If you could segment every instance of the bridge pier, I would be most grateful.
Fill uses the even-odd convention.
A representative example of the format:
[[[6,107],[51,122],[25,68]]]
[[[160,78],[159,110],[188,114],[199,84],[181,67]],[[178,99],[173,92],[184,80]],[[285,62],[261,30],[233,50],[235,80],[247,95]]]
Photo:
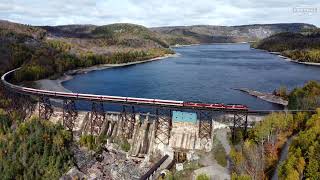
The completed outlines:
[[[98,135],[100,134],[104,123],[105,122],[106,114],[104,110],[104,106],[102,102],[92,102],[92,106],[90,120],[90,129],[91,135],[95,134]]]
[[[122,135],[126,138],[128,139],[132,139],[133,135],[134,127],[136,122],[135,111],[134,106],[132,106],[124,105],[122,111],[121,115],[122,125],[121,129],[122,131]]]
[[[170,137],[172,128],[172,110],[170,109],[161,108],[157,108],[156,111],[155,131],[155,139],[157,144],[160,143],[167,145],[169,144]]]
[[[213,112],[209,111],[198,111],[199,127],[198,132],[200,140],[201,143],[207,144],[211,138],[212,136],[212,128]]]
[[[236,135],[236,130],[237,128],[241,128],[242,126],[243,130],[243,137],[244,139],[247,138],[248,133],[247,135],[248,119],[248,112],[234,112],[233,120],[233,124],[231,129],[232,133],[232,141],[235,141],[236,139],[237,133]]]
[[[76,109],[75,101],[74,100],[66,99],[63,102],[63,126],[68,130],[72,132],[75,124],[75,119],[77,118],[78,114],[77,110]]]
[[[53,110],[50,100],[47,96],[40,96],[39,99],[39,117],[40,119],[49,120],[52,114],[53,114]]]

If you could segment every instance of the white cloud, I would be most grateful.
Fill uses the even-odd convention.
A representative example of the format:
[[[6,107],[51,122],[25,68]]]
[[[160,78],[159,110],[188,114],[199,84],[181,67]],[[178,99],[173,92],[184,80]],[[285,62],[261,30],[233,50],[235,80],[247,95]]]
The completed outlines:
[[[36,0],[0,0],[0,19],[5,19],[26,24],[41,25],[81,24],[95,24],[100,25],[121,22],[135,23],[147,26],[187,25],[200,24],[225,25],[234,25],[258,23],[300,22],[320,25],[320,0],[310,0],[306,3],[305,0],[203,0],[140,0],[99,0],[95,1],[91,0],[56,0],[52,1]],[[310,14],[297,14],[293,13],[293,7],[310,7],[317,8],[317,12]]]

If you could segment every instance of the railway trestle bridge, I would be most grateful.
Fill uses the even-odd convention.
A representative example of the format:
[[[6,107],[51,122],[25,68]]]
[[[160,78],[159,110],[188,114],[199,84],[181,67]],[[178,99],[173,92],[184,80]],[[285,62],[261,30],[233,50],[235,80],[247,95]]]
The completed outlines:
[[[120,130],[123,136],[128,139],[132,139],[134,134],[134,129],[135,125],[138,121],[136,115],[139,111],[135,110],[141,107],[145,107],[151,109],[154,120],[154,138],[159,143],[168,145],[173,125],[172,111],[182,111],[193,112],[196,116],[198,127],[197,133],[200,140],[208,141],[212,136],[213,126],[213,122],[220,114],[227,114],[229,121],[225,123],[231,128],[232,139],[236,139],[236,130],[241,129],[245,138],[247,135],[247,130],[254,122],[248,120],[248,115],[255,115],[268,114],[277,111],[255,111],[249,110],[247,106],[235,104],[230,105],[187,102],[181,101],[154,99],[100,95],[76,93],[60,92],[52,91],[30,88],[16,85],[10,82],[14,72],[20,68],[4,73],[1,78],[2,84],[6,90],[7,96],[14,101],[11,104],[11,109],[21,109],[21,114],[30,115],[35,109],[37,103],[38,113],[39,119],[49,120],[54,112],[54,107],[51,102],[51,99],[56,99],[62,101],[62,125],[68,130],[73,131],[75,127],[75,120],[79,114],[79,110],[76,106],[76,101],[86,101],[91,103],[91,111],[88,125],[90,134],[96,135],[100,134],[107,119],[107,111],[105,107],[106,104],[116,104],[122,106],[120,117],[121,124]],[[107,127],[115,125],[111,123],[107,123]]]
[[[11,103],[12,109],[16,109],[23,104],[23,110],[25,115],[26,115],[35,110],[36,101],[38,105],[39,118],[46,120],[50,118],[54,111],[51,99],[55,99],[62,100],[63,118],[62,124],[67,129],[71,131],[74,129],[75,121],[78,115],[78,110],[76,106],[76,101],[86,101],[91,103],[90,124],[90,134],[100,134],[102,125],[106,119],[106,113],[105,104],[117,104],[122,106],[121,116],[122,124],[121,129],[124,137],[131,139],[133,135],[133,129],[137,120],[135,114],[140,112],[135,111],[136,107],[146,107],[153,110],[151,113],[155,115],[155,139],[164,144],[168,144],[172,127],[172,111],[190,111],[197,114],[198,128],[198,136],[202,139],[209,139],[212,135],[212,121],[216,113],[227,113],[233,115],[232,128],[233,139],[235,135],[235,129],[242,128],[246,135],[248,124],[247,116],[250,112],[246,106],[242,105],[207,104],[168,100],[152,99],[114,96],[110,96],[87,94],[74,93],[50,91],[25,87],[16,85],[10,82],[15,69],[4,74],[1,78],[2,84],[4,85],[7,95],[14,101]]]

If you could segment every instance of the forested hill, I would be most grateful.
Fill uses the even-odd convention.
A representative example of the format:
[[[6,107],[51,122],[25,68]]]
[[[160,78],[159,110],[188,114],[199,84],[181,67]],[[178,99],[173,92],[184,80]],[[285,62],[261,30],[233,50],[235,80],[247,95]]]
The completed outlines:
[[[173,45],[176,44],[186,44],[209,43],[221,43],[228,42],[226,43],[239,42],[243,42],[256,41],[270,36],[277,33],[286,32],[300,32],[305,30],[316,29],[317,27],[313,25],[309,24],[297,23],[290,23],[286,24],[284,23],[282,24],[256,24],[252,25],[232,26],[212,26],[208,25],[186,26],[162,27],[151,28],[152,31],[162,34],[164,39],[169,43]]]
[[[117,34],[118,35],[138,35],[138,37],[153,37],[163,43],[170,45],[174,45],[178,44],[182,45],[208,43],[223,43],[256,41],[268,37],[277,33],[286,32],[299,32],[307,30],[312,30],[317,28],[315,25],[299,23],[267,24],[260,24],[236,26],[217,26],[205,25],[185,26],[157,27],[148,29],[142,26],[122,23],[124,24],[113,24],[104,26],[86,25],[76,25],[54,26],[43,26],[42,28],[48,31],[49,35],[68,37],[95,37],[97,33],[102,32],[108,36]],[[121,29],[121,32],[114,33],[116,29]],[[142,33],[135,34],[135,30]],[[100,30],[104,29],[104,31]]]
[[[158,34],[140,25],[128,24],[114,24],[103,26],[79,25],[73,25],[49,27],[50,26],[41,27],[37,27],[4,21],[0,21],[0,73],[16,67],[22,66],[22,68],[15,76],[18,81],[31,80],[35,80],[59,75],[68,70],[77,68],[93,66],[99,64],[106,64],[125,63],[144,60],[174,53],[168,48],[168,44],[160,38]]]
[[[280,33],[269,37],[253,45],[255,48],[262,49],[274,52],[279,52],[283,55],[295,60],[305,62],[313,62],[320,63],[320,33],[319,29],[316,29],[312,31],[306,31],[299,33],[292,33],[288,32],[284,33]]]

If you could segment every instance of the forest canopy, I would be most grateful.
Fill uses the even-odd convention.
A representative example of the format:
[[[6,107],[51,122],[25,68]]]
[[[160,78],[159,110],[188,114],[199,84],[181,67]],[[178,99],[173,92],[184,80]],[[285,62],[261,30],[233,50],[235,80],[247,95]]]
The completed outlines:
[[[0,173],[2,179],[57,179],[73,165],[73,158],[70,147],[72,139],[71,133],[63,129],[62,125],[55,125],[48,121],[41,121],[37,119],[32,119],[18,125],[16,129],[10,128],[11,122],[3,110],[0,114],[1,127],[0,125]]]

